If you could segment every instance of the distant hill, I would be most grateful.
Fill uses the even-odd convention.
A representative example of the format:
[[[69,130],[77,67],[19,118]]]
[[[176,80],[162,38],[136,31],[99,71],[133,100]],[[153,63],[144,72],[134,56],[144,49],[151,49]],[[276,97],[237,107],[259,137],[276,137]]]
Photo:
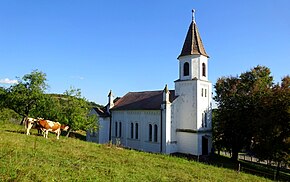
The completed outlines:
[[[60,98],[58,99],[63,98],[63,99],[67,98],[67,96],[63,94],[57,94],[51,93],[53,94],[46,94],[49,95],[55,98]],[[89,105],[92,107],[105,107],[92,101],[88,101]]]

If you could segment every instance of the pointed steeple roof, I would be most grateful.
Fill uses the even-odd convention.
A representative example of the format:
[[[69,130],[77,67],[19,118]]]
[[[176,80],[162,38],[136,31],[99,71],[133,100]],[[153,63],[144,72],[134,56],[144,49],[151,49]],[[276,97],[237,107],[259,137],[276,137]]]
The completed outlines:
[[[193,16],[192,21],[188,30],[183,47],[181,53],[178,57],[189,55],[202,55],[208,57],[209,57],[206,52],[205,50],[200,36],[198,30],[194,17],[194,9],[193,12]]]

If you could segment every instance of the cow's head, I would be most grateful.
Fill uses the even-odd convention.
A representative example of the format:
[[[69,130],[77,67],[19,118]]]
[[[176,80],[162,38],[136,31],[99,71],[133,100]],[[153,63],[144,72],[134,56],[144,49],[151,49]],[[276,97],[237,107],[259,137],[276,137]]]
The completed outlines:
[[[69,126],[67,125],[61,125],[61,129],[65,131],[67,131],[69,128]]]

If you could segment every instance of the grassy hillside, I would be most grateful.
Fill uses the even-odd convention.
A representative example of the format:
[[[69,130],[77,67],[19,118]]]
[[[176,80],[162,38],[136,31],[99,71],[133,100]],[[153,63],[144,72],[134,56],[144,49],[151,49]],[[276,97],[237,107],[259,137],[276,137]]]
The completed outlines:
[[[267,181],[266,179],[242,173],[238,173],[232,170],[220,168],[175,157],[147,153],[117,148],[113,146],[103,145],[99,145],[82,141],[77,139],[60,137],[60,140],[56,140],[55,134],[49,133],[49,139],[34,135],[37,131],[32,131],[33,135],[27,136],[24,133],[24,129],[22,126],[10,124],[2,124],[0,121],[0,181]]]

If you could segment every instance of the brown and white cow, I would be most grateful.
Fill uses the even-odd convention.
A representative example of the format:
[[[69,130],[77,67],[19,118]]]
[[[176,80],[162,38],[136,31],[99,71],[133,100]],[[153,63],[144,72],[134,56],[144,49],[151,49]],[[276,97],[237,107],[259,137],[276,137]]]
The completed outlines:
[[[38,124],[38,122],[40,119],[44,119],[42,118],[37,118],[37,119],[29,117],[26,117],[24,122],[26,131],[27,131],[26,134],[29,135],[30,135],[30,130],[33,128],[38,130],[38,134],[41,134],[42,131]]]
[[[24,125],[25,123],[26,133],[28,135],[30,135],[30,129],[34,126],[36,121],[38,120],[30,117],[26,117],[28,118],[25,118]]]
[[[48,120],[41,119],[37,121],[37,123],[41,129],[44,133],[43,136],[46,138],[48,138],[48,132],[51,132],[56,133],[57,137],[58,140],[61,133],[61,130],[67,131],[69,127],[70,126],[63,125],[58,122],[56,122]]]

